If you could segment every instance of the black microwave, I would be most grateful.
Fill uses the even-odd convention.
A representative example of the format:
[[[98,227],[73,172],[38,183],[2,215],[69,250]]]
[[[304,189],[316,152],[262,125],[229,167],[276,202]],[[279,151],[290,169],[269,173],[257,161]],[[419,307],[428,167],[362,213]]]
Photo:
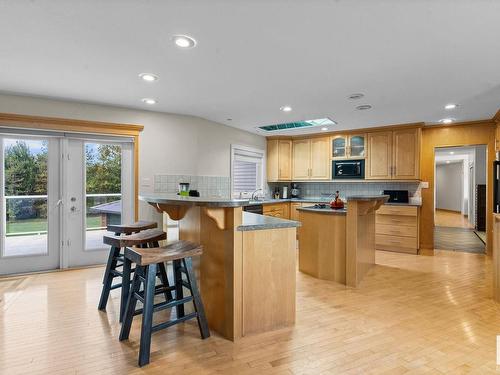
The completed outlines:
[[[364,159],[360,160],[332,160],[332,179],[364,179],[365,175],[365,160]]]

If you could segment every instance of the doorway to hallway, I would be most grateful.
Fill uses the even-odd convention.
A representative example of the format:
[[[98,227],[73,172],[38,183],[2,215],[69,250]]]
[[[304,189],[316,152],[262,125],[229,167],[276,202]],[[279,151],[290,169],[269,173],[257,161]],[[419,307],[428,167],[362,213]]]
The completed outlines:
[[[435,177],[434,248],[438,249],[478,253],[485,253],[486,231],[486,145],[477,145],[476,146],[435,148]]]

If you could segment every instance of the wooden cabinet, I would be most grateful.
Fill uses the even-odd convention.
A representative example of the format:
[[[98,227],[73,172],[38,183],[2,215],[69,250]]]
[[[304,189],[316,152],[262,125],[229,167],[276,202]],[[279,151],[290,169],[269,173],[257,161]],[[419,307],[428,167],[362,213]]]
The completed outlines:
[[[263,207],[263,214],[267,216],[270,216],[285,219],[289,219],[290,215],[290,211],[289,210],[290,204],[287,202],[283,203],[269,204],[264,204]]]
[[[419,167],[420,163],[420,140],[421,130],[413,128],[414,129],[402,129],[393,131],[393,179],[419,179],[420,173]]]
[[[292,144],[292,180],[309,180],[310,168],[311,142],[309,139],[302,139],[300,140],[294,140]]]
[[[302,207],[302,203],[292,202],[290,205],[290,220],[299,221],[299,212],[297,209],[297,208]]]
[[[330,177],[329,148],[329,137],[320,137],[322,138],[317,138],[294,140],[292,144],[292,180],[312,180],[329,179]]]
[[[415,206],[399,206],[383,205],[376,212],[376,248],[379,250],[386,250],[390,251],[417,254],[419,246],[419,208]]]
[[[368,133],[368,151],[366,171],[366,179],[419,179],[420,169],[419,170],[420,158],[420,138],[421,130],[417,128],[389,131]]]
[[[331,138],[332,159],[360,159],[365,158],[366,154],[366,134],[357,134],[355,135],[336,135]]]
[[[292,140],[268,140],[267,145],[267,177],[268,181],[290,181],[291,179],[292,144]]]

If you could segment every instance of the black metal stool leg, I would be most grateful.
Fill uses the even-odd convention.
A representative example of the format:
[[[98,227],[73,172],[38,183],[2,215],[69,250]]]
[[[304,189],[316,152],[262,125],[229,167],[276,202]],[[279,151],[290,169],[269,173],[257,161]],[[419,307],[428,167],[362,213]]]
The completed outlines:
[[[131,266],[132,262],[127,258],[124,258],[123,270],[121,294],[120,309],[119,321],[122,322],[126,311],[126,307],[130,292],[130,286]]]
[[[130,331],[134,315],[136,309],[137,301],[136,293],[139,293],[141,282],[140,278],[141,272],[142,267],[136,266],[136,268],[132,284],[132,288],[129,295],[127,302],[125,311],[125,315],[123,318],[123,322],[121,328],[119,339],[121,341],[125,340],[129,338]]]
[[[99,310],[105,310],[111,289],[112,284],[114,276],[112,273],[116,268],[117,260],[116,258],[118,257],[120,252],[120,248],[112,247],[109,254],[107,265],[105,271],[103,282],[103,286],[98,307]]]
[[[155,290],[156,272],[157,268],[156,264],[151,264],[146,267],[146,272],[144,292],[144,302],[142,323],[139,356],[139,366],[143,366],[149,363],[150,359],[150,352],[152,328],[152,324],[154,304]]]
[[[168,277],[165,262],[164,264],[163,262],[158,264],[158,266],[160,273],[160,278],[162,282],[163,287],[168,288],[170,287],[169,280],[168,282]],[[173,298],[172,293],[170,290],[166,290],[164,293],[165,298],[167,302],[172,300]]]
[[[173,263],[174,272],[175,286],[175,294],[176,300],[180,300],[183,299],[183,290],[182,279],[181,264],[181,260],[174,260]],[[185,316],[184,304],[181,304],[176,306],[177,318],[180,318]]]
[[[199,292],[195,275],[193,270],[192,263],[192,259],[189,257],[183,259],[183,263],[186,270],[187,277],[187,281],[190,287],[190,290],[193,297],[193,302],[195,309],[197,313],[197,319],[200,332],[202,339],[210,338],[210,333],[200,293]]]

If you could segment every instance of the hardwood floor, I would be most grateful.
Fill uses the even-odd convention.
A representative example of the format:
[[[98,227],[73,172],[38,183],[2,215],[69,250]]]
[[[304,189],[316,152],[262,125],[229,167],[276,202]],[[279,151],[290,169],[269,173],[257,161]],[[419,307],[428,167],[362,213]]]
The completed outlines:
[[[474,228],[467,218],[467,217],[458,212],[447,211],[445,210],[436,209],[435,214],[435,226],[451,227],[468,228]]]
[[[260,374],[493,374],[496,370],[496,335],[500,333],[500,306],[491,300],[491,259],[483,255],[438,251],[433,257],[383,252],[377,252],[377,264],[367,275],[358,289],[351,289],[337,283],[319,280],[298,272],[297,309],[297,322],[294,327],[245,338],[236,344],[214,336],[202,342],[194,321],[153,334],[151,365],[141,369],[136,367],[139,339],[139,323],[135,322],[128,342],[119,343],[118,294],[114,291],[106,314],[97,310],[103,268],[96,268],[43,274],[0,280],[0,374],[9,374]]]

